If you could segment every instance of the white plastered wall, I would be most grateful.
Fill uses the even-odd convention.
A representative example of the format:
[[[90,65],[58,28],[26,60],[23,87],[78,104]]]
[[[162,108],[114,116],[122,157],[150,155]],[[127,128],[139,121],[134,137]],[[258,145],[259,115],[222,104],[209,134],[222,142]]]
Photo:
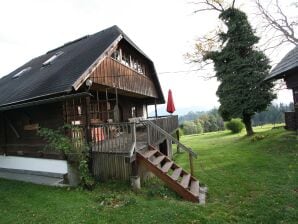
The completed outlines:
[[[0,155],[0,168],[26,170],[43,172],[58,173],[67,173],[67,162],[64,160],[45,159],[35,158],[22,157],[12,156],[4,156]]]

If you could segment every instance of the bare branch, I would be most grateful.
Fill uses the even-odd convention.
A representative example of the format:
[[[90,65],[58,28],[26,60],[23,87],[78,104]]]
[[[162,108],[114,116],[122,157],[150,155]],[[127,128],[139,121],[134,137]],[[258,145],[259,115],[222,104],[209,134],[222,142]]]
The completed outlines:
[[[295,33],[295,29],[298,25],[298,21],[289,21],[289,16],[285,13],[280,5],[280,4],[279,0],[275,0],[275,2],[274,3],[270,2],[270,6],[271,5],[276,9],[274,14],[271,14],[274,12],[270,12],[262,5],[260,0],[255,0],[255,1],[257,8],[265,23],[265,25],[261,26],[261,29],[266,32],[271,34],[270,38],[267,42],[271,46],[264,50],[272,49],[275,47],[277,48],[282,45],[288,43],[295,44],[293,45],[298,46],[298,38]],[[273,32],[274,30],[278,32]]]
[[[282,79],[278,80],[273,83],[275,84],[274,91],[277,92],[278,91],[287,89],[287,87],[285,83]]]
[[[202,7],[199,9],[194,11],[195,13],[205,11],[214,11],[223,12],[224,10],[224,6],[222,4],[222,0],[204,0],[200,1],[192,2],[190,3],[200,6],[198,7]]]

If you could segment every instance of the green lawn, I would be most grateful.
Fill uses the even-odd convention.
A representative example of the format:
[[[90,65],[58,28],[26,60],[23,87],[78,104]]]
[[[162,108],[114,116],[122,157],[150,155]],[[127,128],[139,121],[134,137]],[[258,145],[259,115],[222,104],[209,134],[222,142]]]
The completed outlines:
[[[151,223],[297,223],[298,217],[298,141],[295,133],[285,131],[281,128],[273,129],[269,126],[256,129],[258,137],[245,137],[243,133],[239,135],[232,135],[227,132],[209,133],[195,136],[183,136],[182,141],[199,153],[199,158],[195,162],[195,173],[199,180],[208,186],[209,192],[207,203],[204,207],[180,200],[174,193],[162,186],[160,186],[156,180],[148,182],[139,194],[132,192],[127,184],[116,182],[101,184],[92,192],[83,191],[79,189],[55,188],[5,180],[0,179],[0,223]],[[188,169],[188,158],[186,153],[175,155],[176,162]]]

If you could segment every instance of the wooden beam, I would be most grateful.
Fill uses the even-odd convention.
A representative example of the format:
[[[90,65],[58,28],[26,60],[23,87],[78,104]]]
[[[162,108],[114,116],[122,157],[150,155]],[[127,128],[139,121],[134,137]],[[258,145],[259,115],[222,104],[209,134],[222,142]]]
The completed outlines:
[[[10,120],[6,117],[5,118],[6,120],[8,125],[19,140],[20,136],[20,135]]]

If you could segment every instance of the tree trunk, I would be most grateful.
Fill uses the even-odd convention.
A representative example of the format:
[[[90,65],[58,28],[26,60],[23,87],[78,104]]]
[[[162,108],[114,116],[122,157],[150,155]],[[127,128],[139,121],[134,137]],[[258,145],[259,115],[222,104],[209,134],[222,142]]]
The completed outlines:
[[[251,120],[251,115],[245,115],[247,114],[243,115],[243,119],[242,119],[246,129],[247,135],[248,136],[250,136],[254,134],[252,127]]]

